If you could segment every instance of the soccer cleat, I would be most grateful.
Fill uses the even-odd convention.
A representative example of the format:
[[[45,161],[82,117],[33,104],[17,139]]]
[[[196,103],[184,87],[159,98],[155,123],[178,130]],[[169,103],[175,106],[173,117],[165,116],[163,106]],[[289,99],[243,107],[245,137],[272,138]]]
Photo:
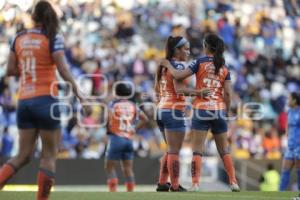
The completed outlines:
[[[230,188],[232,192],[240,192],[240,188],[237,183],[232,183],[231,185],[230,183]]]
[[[173,189],[171,185],[170,190],[172,192],[187,192],[187,189],[183,188],[180,184],[178,188],[179,189]]]
[[[169,192],[171,185],[168,181],[166,184],[159,184],[158,182],[156,190],[158,192]]]
[[[193,184],[193,185],[189,190],[189,191],[194,192],[199,192],[200,191],[200,187],[199,184]]]

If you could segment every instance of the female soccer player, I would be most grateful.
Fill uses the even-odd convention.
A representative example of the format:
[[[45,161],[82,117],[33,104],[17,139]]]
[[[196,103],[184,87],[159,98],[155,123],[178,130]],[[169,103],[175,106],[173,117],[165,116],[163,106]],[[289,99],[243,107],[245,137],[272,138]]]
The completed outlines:
[[[29,162],[32,156],[38,136],[40,136],[42,141],[42,149],[39,169],[37,181],[38,181],[38,187],[37,200],[48,200],[51,188],[54,183],[54,177],[56,166],[56,156],[58,149],[58,145],[60,134],[60,121],[53,119],[59,117],[59,110],[57,106],[51,108],[54,103],[59,102],[53,96],[57,96],[57,85],[53,85],[56,80],[55,71],[58,70],[63,79],[71,84],[75,95],[80,99],[77,87],[70,73],[69,73],[66,59],[64,55],[64,44],[62,36],[58,35],[59,21],[56,13],[49,2],[45,1],[40,1],[36,4],[32,16],[35,26],[33,29],[25,30],[19,33],[12,44],[7,67],[7,75],[20,75],[20,80],[19,97],[17,111],[17,125],[20,133],[19,140],[19,151],[16,157],[12,158],[4,164],[0,170],[0,188],[3,188],[9,179],[21,168]]]
[[[219,154],[223,161],[227,175],[228,173],[230,187],[232,191],[240,191],[235,175],[235,171],[229,149],[229,145],[227,139],[227,124],[224,119],[226,111],[230,110],[231,96],[231,83],[229,70],[224,66],[225,62],[223,55],[224,49],[224,43],[221,38],[214,34],[210,34],[204,37],[203,45],[206,55],[197,59],[187,68],[181,71],[177,70],[165,60],[161,63],[168,68],[175,79],[180,80],[192,75],[192,74],[196,74],[196,89],[209,88],[211,93],[209,97],[196,97],[193,103],[193,108],[192,129],[191,138],[193,154],[191,171],[193,185],[192,190],[199,191],[199,182],[202,159],[202,155],[204,151],[206,138],[209,128],[213,134]]]
[[[138,109],[134,103],[128,100],[128,97],[131,96],[133,88],[130,84],[120,83],[116,86],[115,93],[117,95],[116,99],[109,104],[108,132],[109,136],[109,140],[106,155],[105,163],[105,167],[107,174],[107,182],[109,189],[109,191],[113,192],[117,191],[118,180],[116,172],[116,167],[119,161],[121,161],[122,170],[126,180],[125,184],[128,192],[134,191],[135,180],[134,182],[133,163],[134,152],[133,147],[133,143],[132,139],[136,129],[140,128],[143,124],[148,119],[144,112]],[[135,126],[137,120],[140,122]]]
[[[174,80],[169,71],[161,66],[159,66],[157,71],[155,85],[155,89],[156,93],[159,93],[158,114],[158,118],[157,122],[161,131],[166,139],[166,141],[168,148],[168,153],[163,156],[161,160],[159,181],[156,191],[187,191],[179,185],[179,157],[178,155],[184,139],[186,128],[184,118],[184,112],[186,104],[184,95],[207,95],[209,90],[195,90],[187,88],[179,81]],[[184,70],[184,65],[180,62],[187,61],[189,54],[189,43],[184,37],[174,37],[170,36],[167,41],[166,48],[166,59],[170,61],[172,68],[179,70]],[[167,183],[168,177],[170,173],[171,185]]]
[[[288,137],[288,146],[286,152],[285,152],[282,166],[280,186],[280,191],[285,191],[287,188],[289,184],[290,178],[290,174],[293,167],[295,166],[297,170],[297,174],[298,190],[300,190],[300,94],[295,92],[293,92],[289,95],[288,100],[288,105],[290,108],[288,112],[288,125],[287,129]]]

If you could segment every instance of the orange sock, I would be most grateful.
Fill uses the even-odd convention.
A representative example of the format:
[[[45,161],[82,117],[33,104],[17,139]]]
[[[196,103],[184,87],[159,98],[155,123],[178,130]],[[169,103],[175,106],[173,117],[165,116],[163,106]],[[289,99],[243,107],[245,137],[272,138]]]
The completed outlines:
[[[133,192],[135,184],[133,183],[135,182],[127,182],[125,183],[127,190],[127,192]]]
[[[167,165],[170,176],[172,188],[176,190],[179,186],[179,171],[180,169],[179,158],[178,154],[172,154],[168,153],[167,161]]]
[[[135,183],[134,176],[128,176],[130,177],[126,177],[126,182],[125,183],[127,190],[127,192],[132,192],[134,189]]]
[[[38,174],[38,187],[37,200],[48,200],[50,195],[51,189],[54,184],[54,173],[48,170],[40,168]]]
[[[107,184],[110,192],[116,192],[117,191],[118,179],[119,178],[110,178],[107,180]]]
[[[16,168],[12,165],[8,163],[7,163],[5,164],[4,164],[0,170],[0,190],[4,187],[7,181],[15,174],[16,170]]]
[[[198,153],[196,153],[194,152],[193,154],[191,167],[192,181],[193,185],[195,184],[199,184],[200,177],[201,173],[202,159],[202,154]]]
[[[167,164],[167,159],[168,155],[166,152],[162,157],[160,161],[160,171],[159,180],[159,184],[166,184],[168,180],[169,174]]]
[[[233,183],[237,183],[236,177],[235,174],[235,170],[232,159],[230,154],[225,154],[222,158],[225,169],[227,173],[229,179],[229,183],[231,184]]]

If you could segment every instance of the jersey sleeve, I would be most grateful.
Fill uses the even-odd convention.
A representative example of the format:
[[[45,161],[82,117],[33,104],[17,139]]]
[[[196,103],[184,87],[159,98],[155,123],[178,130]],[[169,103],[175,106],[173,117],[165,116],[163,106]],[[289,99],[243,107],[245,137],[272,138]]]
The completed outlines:
[[[228,72],[225,78],[225,80],[231,80],[231,77],[229,69]]]
[[[11,43],[10,48],[11,51],[14,52],[15,52],[15,45],[17,37],[15,37]]]
[[[197,59],[193,61],[188,67],[193,73],[194,74],[198,72],[200,65],[199,59]]]
[[[112,101],[108,103],[108,109],[112,111],[114,107],[114,101]]]
[[[53,53],[57,51],[61,51],[60,50],[64,51],[65,47],[64,43],[64,39],[63,36],[58,34],[59,35],[56,35],[54,39],[51,41],[50,42],[50,52]]]

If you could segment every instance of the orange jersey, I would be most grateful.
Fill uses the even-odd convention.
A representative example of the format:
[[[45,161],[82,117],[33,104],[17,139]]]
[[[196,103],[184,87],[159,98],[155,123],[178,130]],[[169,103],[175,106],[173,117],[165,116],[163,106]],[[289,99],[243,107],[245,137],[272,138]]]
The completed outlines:
[[[56,67],[52,58],[52,53],[60,50],[64,50],[64,45],[63,38],[58,35],[54,38],[51,43],[41,29],[34,29],[24,30],[18,34],[13,43],[11,49],[16,55],[20,76],[19,99],[26,99],[36,97],[38,96],[51,95],[57,96],[57,85],[54,86],[51,92],[51,87],[52,83],[56,81]]]
[[[159,100],[158,108],[163,109],[169,109],[184,110],[186,105],[185,104],[185,96],[182,94],[177,94],[174,85],[174,79],[170,72],[165,68],[164,68],[162,72],[162,74],[160,82],[159,96],[160,102]],[[171,61],[172,66],[176,69],[179,70],[183,70],[184,68],[183,64],[179,62],[173,61]]]
[[[136,115],[138,114],[136,106],[131,102],[127,100],[118,100],[111,102],[109,106],[110,112],[108,124],[108,131],[113,134],[117,135],[121,137],[132,138],[132,137],[135,132],[135,120],[136,122],[138,116]]]
[[[215,75],[215,67],[213,64],[213,58],[206,56],[196,59],[189,67],[192,72],[196,74],[196,89],[199,90],[205,88],[209,88],[211,91],[211,96],[206,98],[196,97],[193,103],[193,109],[216,110],[222,110],[226,108],[223,95],[224,86],[225,80],[230,80],[230,72],[224,65],[220,70],[218,75]]]

